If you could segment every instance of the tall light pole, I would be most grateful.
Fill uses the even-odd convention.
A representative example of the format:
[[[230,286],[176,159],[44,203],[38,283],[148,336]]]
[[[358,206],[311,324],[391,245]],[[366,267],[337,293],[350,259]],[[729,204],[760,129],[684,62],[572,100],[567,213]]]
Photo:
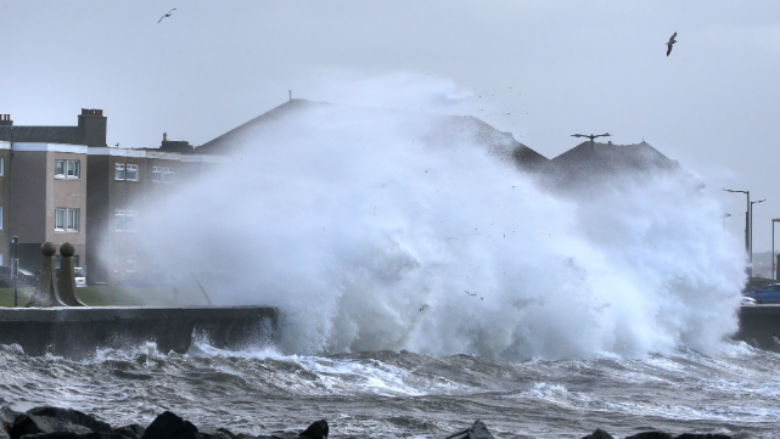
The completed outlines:
[[[608,133],[597,135],[589,134],[591,135],[574,134],[570,136],[575,137],[583,137],[588,138],[590,139],[591,147],[592,150],[595,149],[594,143],[594,139],[600,137],[607,137],[612,135]]]
[[[747,198],[746,216],[745,233],[745,246],[746,252],[752,260],[750,241],[750,226],[751,222],[750,213],[751,209],[750,196],[750,191],[733,190],[729,189],[722,189],[725,191],[733,193],[742,193],[746,194]],[[749,273],[752,278],[752,265],[749,269]]]
[[[780,222],[780,218],[772,219],[772,250],[771,254],[772,258],[772,279],[777,280],[777,271],[776,263],[777,259],[775,253],[775,223]]]
[[[749,253],[749,260],[751,264],[751,269],[750,273],[752,277],[753,272],[752,271],[753,253],[752,248],[753,250],[753,237],[752,233],[753,229],[753,205],[766,201],[765,199],[761,199],[761,200],[750,202],[750,211],[749,209],[750,217],[749,240],[750,240]]]

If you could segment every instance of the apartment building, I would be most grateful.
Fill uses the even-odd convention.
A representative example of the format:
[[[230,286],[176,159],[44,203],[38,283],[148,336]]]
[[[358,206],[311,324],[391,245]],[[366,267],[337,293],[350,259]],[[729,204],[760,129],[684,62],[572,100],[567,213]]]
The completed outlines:
[[[22,262],[20,266],[37,270],[40,266],[40,247],[43,242],[50,241],[58,245],[69,241],[76,249],[74,258],[77,264],[83,263],[85,256],[87,218],[86,211],[88,172],[86,166],[88,147],[105,143],[106,121],[101,110],[85,110],[78,116],[78,124],[74,126],[14,126],[9,114],[0,115],[0,155],[3,159],[0,195],[3,219],[0,237],[0,253],[3,264],[9,264],[11,236],[18,236],[18,257]]]
[[[135,149],[106,146],[107,119],[99,109],[82,109],[76,126],[15,126],[9,114],[0,115],[0,265],[9,265],[12,236],[19,238],[17,248],[20,267],[36,272],[40,267],[40,248],[43,242],[50,241],[57,245],[69,242],[75,246],[75,264],[86,268],[89,283],[115,283],[136,272],[153,269],[154,261],[142,254],[138,245],[139,237],[154,224],[154,214],[151,210],[151,201],[170,192],[190,177],[198,175],[203,164],[215,161],[197,153],[188,142],[169,141],[165,134],[160,147]]]

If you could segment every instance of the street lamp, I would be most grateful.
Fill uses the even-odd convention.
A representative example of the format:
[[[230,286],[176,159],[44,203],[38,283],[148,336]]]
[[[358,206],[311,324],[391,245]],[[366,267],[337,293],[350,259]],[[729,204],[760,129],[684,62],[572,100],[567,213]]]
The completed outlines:
[[[750,216],[750,206],[751,208],[750,199],[750,191],[733,190],[729,189],[722,189],[725,191],[733,193],[742,193],[746,194],[747,198],[746,216],[745,235],[745,248],[747,253],[750,254],[751,250],[750,243],[750,223],[751,225]],[[750,269],[750,274],[752,277],[752,266]]]
[[[600,137],[607,137],[612,135],[608,133],[604,133],[606,134],[594,135],[592,134],[590,135],[574,134],[570,136],[575,137],[582,137],[589,138],[591,143],[591,149],[595,149],[594,143],[594,139]]]
[[[11,275],[13,280],[14,296],[14,307],[18,307],[18,264],[19,266],[18,257],[18,236],[12,236],[11,241]]]
[[[775,254],[775,223],[780,222],[780,218],[772,219],[772,254],[771,252],[772,258],[772,278],[777,281],[777,269],[776,264],[777,258]]]
[[[753,250],[752,252],[753,244],[753,237],[752,233],[753,229],[753,205],[766,201],[765,199],[761,199],[761,200],[750,202],[750,220],[749,237],[750,241],[749,252],[749,260],[751,264],[751,275],[752,277],[752,272]]]

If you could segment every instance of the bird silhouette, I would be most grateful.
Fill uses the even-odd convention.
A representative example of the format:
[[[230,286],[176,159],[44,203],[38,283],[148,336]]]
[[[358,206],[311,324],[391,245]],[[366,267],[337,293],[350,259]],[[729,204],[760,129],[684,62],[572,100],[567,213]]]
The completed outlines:
[[[675,32],[670,38],[668,42],[666,44],[668,48],[667,51],[667,57],[668,57],[672,50],[673,46],[677,41],[675,39],[677,32]]]
[[[169,12],[165,14],[158,20],[158,24],[165,18],[171,16],[172,12],[176,10],[176,8],[174,8],[169,11]]]

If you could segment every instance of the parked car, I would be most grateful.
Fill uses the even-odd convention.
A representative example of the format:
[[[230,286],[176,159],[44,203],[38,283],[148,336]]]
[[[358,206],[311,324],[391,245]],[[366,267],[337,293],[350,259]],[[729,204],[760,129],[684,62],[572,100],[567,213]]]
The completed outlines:
[[[86,274],[84,268],[80,267],[74,267],[74,274],[76,287],[85,287],[87,286],[86,279]]]
[[[780,304],[780,283],[776,283],[742,294],[746,297],[753,298],[757,304]]]
[[[32,287],[36,286],[38,282],[37,276],[29,271],[22,268],[18,269],[17,287],[21,288]],[[14,283],[12,277],[12,266],[0,266],[0,288],[14,288]]]

